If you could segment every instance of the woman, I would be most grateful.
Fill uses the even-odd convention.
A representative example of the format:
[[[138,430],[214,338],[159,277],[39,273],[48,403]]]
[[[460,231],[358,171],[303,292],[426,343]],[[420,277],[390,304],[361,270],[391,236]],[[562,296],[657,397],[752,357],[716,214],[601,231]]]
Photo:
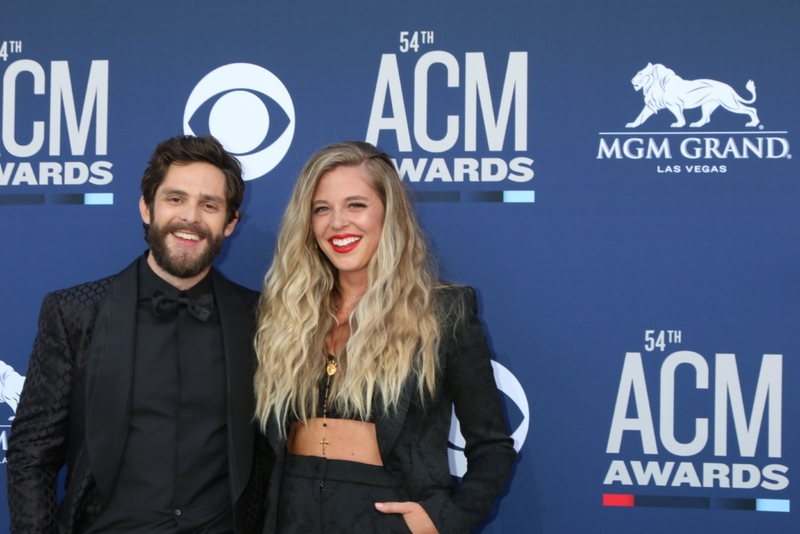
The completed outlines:
[[[256,347],[260,361],[256,377],[257,415],[276,460],[270,483],[265,533],[362,532],[464,533],[472,530],[489,512],[506,479],[516,454],[504,423],[485,338],[476,311],[474,290],[437,284],[422,235],[403,186],[389,157],[368,143],[348,142],[322,148],[305,165],[286,211],[261,300]],[[461,425],[469,467],[460,485],[453,487],[448,465],[447,444],[453,405]]]

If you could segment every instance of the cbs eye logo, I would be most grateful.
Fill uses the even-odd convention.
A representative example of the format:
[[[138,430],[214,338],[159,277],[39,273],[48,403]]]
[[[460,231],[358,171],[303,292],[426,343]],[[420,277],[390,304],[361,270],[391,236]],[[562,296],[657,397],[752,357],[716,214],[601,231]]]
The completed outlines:
[[[522,386],[515,376],[506,367],[495,361],[491,360],[496,386],[506,398],[505,403],[509,416],[511,427],[517,427],[510,435],[514,442],[514,449],[519,453],[524,443],[528,433],[530,415],[527,397]],[[467,459],[464,453],[466,441],[461,432],[460,423],[453,409],[448,446],[448,456],[451,475],[457,477],[463,477],[467,470]]]
[[[291,144],[295,130],[295,111],[290,94],[281,81],[273,74],[260,66],[244,63],[234,63],[217,68],[204,76],[191,92],[184,110],[183,127],[185,135],[195,135],[195,129],[201,133],[208,132],[219,140],[227,150],[239,159],[243,167],[245,180],[252,180],[263,176],[276,167],[286,154]],[[202,126],[205,118],[207,126]]]

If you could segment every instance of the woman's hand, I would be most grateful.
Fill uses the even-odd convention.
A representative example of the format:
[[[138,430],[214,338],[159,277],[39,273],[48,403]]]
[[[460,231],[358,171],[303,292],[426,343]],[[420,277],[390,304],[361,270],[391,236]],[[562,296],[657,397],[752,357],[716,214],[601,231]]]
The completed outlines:
[[[412,534],[438,534],[438,531],[428,515],[419,503],[413,502],[386,502],[384,503],[375,503],[376,509],[385,514],[401,514]]]

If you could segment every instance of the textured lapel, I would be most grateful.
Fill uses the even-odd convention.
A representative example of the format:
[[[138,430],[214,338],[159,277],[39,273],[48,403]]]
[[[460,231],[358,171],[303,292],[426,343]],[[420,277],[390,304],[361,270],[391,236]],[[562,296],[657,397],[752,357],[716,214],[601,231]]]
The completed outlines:
[[[245,299],[232,283],[225,279],[216,269],[212,268],[211,275],[222,328],[226,365],[228,394],[227,399],[229,446],[229,466],[232,496],[234,503],[239,498],[249,479],[254,455],[254,427],[253,420],[255,409],[253,390],[253,381],[255,362],[253,343],[255,322],[253,306]]]
[[[375,420],[378,443],[381,457],[383,461],[384,465],[386,465],[390,453],[399,435],[404,423],[415,387],[415,381],[411,379],[407,379],[403,387],[397,406],[396,410],[389,410],[388,416],[383,414],[383,404],[379,400],[376,404],[378,408],[377,415]]]
[[[387,464],[389,455],[404,425],[413,395],[418,395],[417,382],[412,373],[405,382],[398,403],[396,412],[390,410],[388,416],[383,416],[383,407],[379,396],[376,397],[379,410],[375,419],[378,443],[381,456],[385,466]],[[442,300],[442,309],[450,310],[452,306],[452,300],[457,293],[440,289],[437,292],[437,298]],[[448,354],[450,349],[448,344],[450,337],[443,335],[438,355]],[[453,328],[452,317],[448,316],[441,328],[441,332],[448,332]],[[437,388],[443,387],[443,383],[438,383]],[[438,371],[443,375],[444,369]]]
[[[138,259],[110,281],[105,296],[99,306],[87,359],[86,420],[86,441],[92,473],[104,502],[108,501],[113,489],[126,443],[130,418],[130,402],[135,342],[138,278]]]

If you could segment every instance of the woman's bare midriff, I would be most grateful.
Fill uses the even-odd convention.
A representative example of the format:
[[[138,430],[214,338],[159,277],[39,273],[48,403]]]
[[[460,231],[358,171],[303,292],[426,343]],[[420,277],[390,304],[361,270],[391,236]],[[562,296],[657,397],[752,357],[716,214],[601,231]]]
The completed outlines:
[[[297,422],[292,425],[287,440],[287,451],[292,454],[303,456],[315,456],[338,460],[343,460],[379,466],[383,465],[379,451],[375,423],[344,419],[326,419],[327,428],[323,429],[323,418],[314,418],[309,420],[307,425],[302,422]],[[326,442],[323,455],[323,434]]]

